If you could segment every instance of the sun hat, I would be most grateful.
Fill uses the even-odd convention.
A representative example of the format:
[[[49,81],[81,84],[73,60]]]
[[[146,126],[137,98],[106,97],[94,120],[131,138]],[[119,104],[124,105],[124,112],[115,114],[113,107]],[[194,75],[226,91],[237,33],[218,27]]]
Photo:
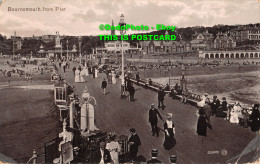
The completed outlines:
[[[172,118],[172,113],[167,113],[166,116],[166,118]]]

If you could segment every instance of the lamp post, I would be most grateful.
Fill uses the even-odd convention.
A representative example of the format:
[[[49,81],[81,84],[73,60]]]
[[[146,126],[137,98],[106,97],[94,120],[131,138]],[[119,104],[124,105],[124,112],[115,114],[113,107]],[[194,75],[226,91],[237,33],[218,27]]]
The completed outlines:
[[[121,14],[119,23],[120,27],[121,41],[121,45],[122,61],[122,77],[121,81],[122,79],[121,84],[121,98],[125,98],[126,97],[125,94],[125,81],[124,66],[124,61],[123,46],[123,42],[122,35],[126,34],[125,24],[126,25],[124,18],[124,16],[125,15]]]
[[[66,41],[67,47],[67,55],[66,59],[68,62],[68,40]]]
[[[80,35],[78,39],[79,43],[79,61],[80,59],[79,63],[81,66],[81,57],[82,59],[81,52],[81,45],[82,39]]]

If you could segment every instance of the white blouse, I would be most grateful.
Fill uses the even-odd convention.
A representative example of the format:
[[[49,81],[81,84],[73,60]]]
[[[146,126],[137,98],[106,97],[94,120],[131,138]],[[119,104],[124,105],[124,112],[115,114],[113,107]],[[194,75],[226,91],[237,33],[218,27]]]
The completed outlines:
[[[167,127],[169,128],[173,128],[172,125],[172,121],[170,121],[166,120]]]

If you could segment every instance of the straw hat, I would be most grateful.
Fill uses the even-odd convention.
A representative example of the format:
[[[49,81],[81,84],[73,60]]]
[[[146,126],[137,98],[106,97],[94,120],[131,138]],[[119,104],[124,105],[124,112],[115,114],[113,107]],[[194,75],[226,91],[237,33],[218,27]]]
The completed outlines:
[[[172,113],[167,113],[166,116],[166,118],[172,118]]]
[[[171,163],[176,163],[177,161],[177,156],[175,155],[171,155],[170,158]]]

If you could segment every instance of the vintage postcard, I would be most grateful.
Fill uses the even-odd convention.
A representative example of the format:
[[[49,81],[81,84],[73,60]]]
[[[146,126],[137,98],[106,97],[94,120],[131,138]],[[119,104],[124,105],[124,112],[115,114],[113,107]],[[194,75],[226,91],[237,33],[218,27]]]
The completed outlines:
[[[0,163],[176,163],[180,164],[197,163],[260,163],[260,114],[259,110],[260,94],[260,0],[109,0],[0,0],[0,149]]]

